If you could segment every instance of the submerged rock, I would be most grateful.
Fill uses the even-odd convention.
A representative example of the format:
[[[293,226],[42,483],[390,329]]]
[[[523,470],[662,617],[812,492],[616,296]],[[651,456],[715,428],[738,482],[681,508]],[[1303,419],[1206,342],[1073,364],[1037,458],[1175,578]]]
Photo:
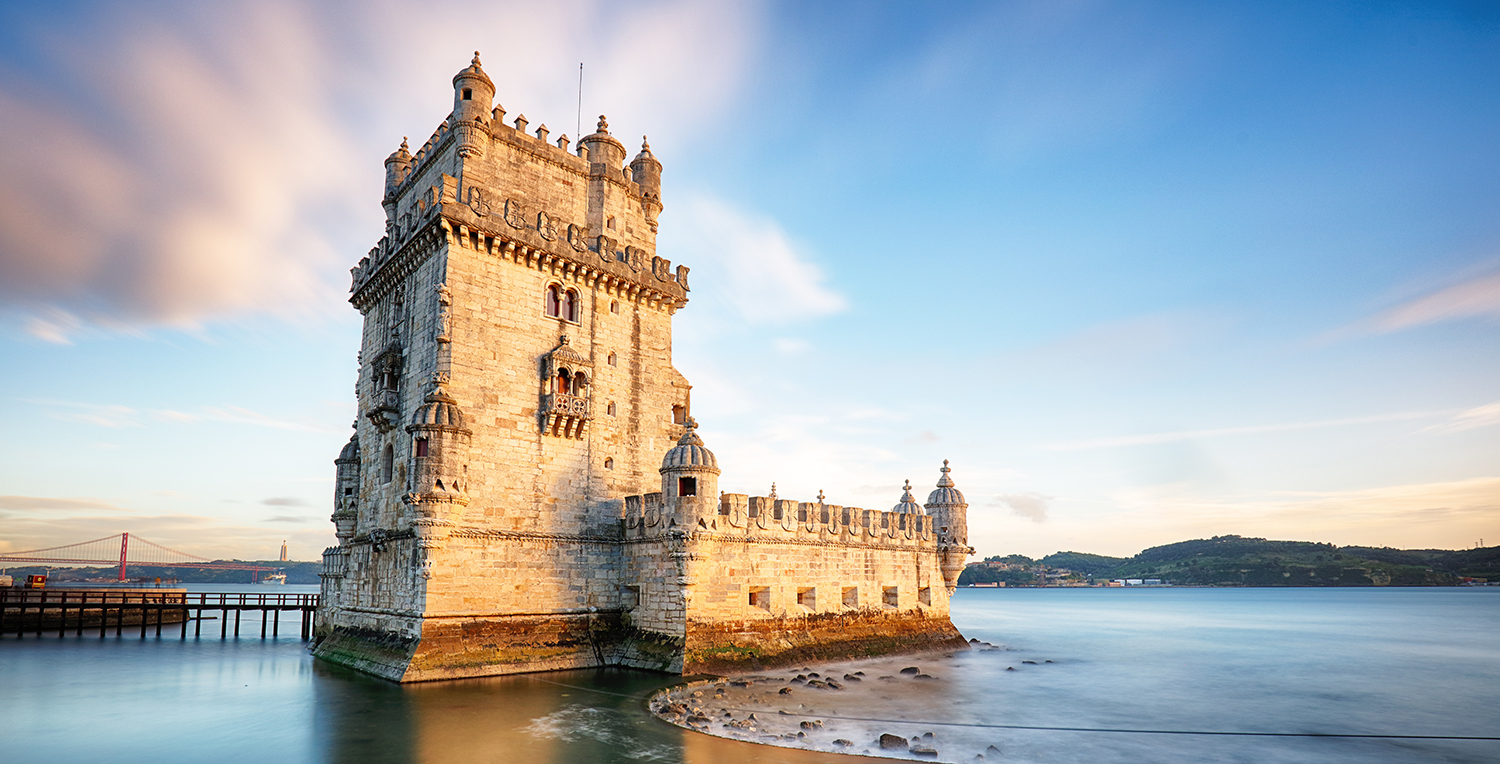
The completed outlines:
[[[903,675],[915,675],[921,672],[918,667],[908,667],[901,669],[899,673]]]
[[[909,743],[904,737],[887,733],[882,733],[878,740],[881,749],[886,750],[907,750],[909,747]]]
[[[845,739],[839,738],[832,741],[833,745],[844,747],[850,747],[853,745],[852,741]]]
[[[914,745],[909,750],[913,755],[927,757],[937,757],[938,753],[936,749],[925,745]]]

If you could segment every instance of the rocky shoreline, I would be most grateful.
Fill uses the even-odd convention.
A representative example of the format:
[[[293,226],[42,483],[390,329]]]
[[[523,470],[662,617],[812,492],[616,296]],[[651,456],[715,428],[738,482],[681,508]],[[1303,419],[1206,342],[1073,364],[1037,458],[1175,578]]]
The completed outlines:
[[[943,676],[956,668],[955,659],[960,653],[950,652],[915,656],[909,655],[699,680],[664,689],[649,699],[650,710],[659,718],[686,729],[720,737],[770,745],[828,752],[924,761],[985,761],[1001,759],[998,739],[986,745],[976,744],[972,734],[954,735],[952,729],[920,719],[947,718]],[[909,713],[891,713],[888,718],[870,711],[893,703],[909,704]],[[971,651],[1003,653],[1006,648],[970,639]]]

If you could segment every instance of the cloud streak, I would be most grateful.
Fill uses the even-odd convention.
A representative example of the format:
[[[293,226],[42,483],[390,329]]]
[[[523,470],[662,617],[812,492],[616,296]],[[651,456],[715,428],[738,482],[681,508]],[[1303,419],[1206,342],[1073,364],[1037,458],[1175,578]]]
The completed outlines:
[[[1197,430],[1165,432],[1064,442],[1045,445],[1045,449],[1055,451],[1075,451],[1181,442],[1208,438],[1272,433],[1435,418],[1453,413],[1449,411],[1428,411],[1424,412],[1401,412],[1378,415],[1311,421]]]

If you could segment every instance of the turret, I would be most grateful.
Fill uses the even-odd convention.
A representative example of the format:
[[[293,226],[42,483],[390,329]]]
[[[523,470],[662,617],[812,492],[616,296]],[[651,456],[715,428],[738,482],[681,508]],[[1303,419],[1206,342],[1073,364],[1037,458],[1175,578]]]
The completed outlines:
[[[396,203],[395,191],[406,178],[412,166],[412,158],[408,148],[407,138],[403,137],[400,147],[385,159],[385,185],[383,203],[387,218],[387,230],[395,220]]]
[[[697,422],[690,416],[686,423],[686,430],[674,448],[668,451],[663,460],[660,470],[662,477],[662,501],[667,507],[672,508],[684,524],[691,525],[696,518],[711,516],[717,512],[719,501],[717,479],[720,473],[716,458],[696,432]]]
[[[480,63],[479,52],[476,51],[470,65],[453,77],[454,95],[453,118],[455,122],[466,121],[483,122],[490,116],[495,92],[493,83],[483,70]]]
[[[334,512],[331,518],[336,527],[336,536],[341,544],[346,544],[357,532],[357,514],[360,486],[360,457],[358,436],[354,435],[348,442],[334,462],[336,470]]]
[[[958,577],[966,565],[967,557],[973,553],[973,549],[967,545],[967,504],[963,495],[956,487],[950,476],[949,462],[945,460],[936,489],[929,496],[925,508],[937,529],[940,566],[948,592],[952,594],[956,589]]]
[[[604,115],[600,115],[595,132],[583,138],[580,144],[587,149],[587,155],[593,168],[591,171],[596,173],[602,170],[612,170],[619,171],[623,164],[627,152],[621,143],[609,134],[607,120]]]
[[[651,152],[648,142],[644,136],[640,153],[630,162],[631,180],[640,186],[642,197],[643,211],[652,230],[656,229],[658,216],[663,207],[660,196],[662,165]]]
[[[908,479],[905,483],[903,493],[899,501],[890,511],[899,514],[923,514],[923,510],[922,506],[916,503],[915,498],[911,492],[912,487]]]
[[[421,548],[428,549],[442,545],[451,531],[458,513],[469,501],[467,490],[467,449],[472,434],[456,401],[438,384],[427,395],[406,429],[412,436],[412,466],[409,488],[403,499],[415,512],[411,522]]]

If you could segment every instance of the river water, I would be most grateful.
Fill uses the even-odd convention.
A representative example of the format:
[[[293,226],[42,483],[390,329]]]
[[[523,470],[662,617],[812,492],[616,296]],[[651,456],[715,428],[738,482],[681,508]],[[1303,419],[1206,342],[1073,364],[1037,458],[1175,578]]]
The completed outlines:
[[[880,756],[872,740],[883,731],[910,737],[932,731],[940,761],[969,761],[993,744],[986,761],[1089,764],[1237,762],[1335,763],[1500,762],[1500,741],[1327,737],[1272,737],[1014,729],[1020,727],[1174,731],[1500,737],[1500,589],[1350,589],[966,589],[953,598],[953,622],[968,636],[998,646],[944,656],[808,667],[834,676],[861,669],[870,680],[840,692],[805,690],[758,699],[762,719],[782,704],[794,714],[822,715],[828,733],[775,747],[722,739],[674,727],[649,715],[643,698],[675,682],[668,676],[621,670],[580,671],[397,686],[310,659],[293,614],[283,614],[281,638],[260,640],[258,618],[242,622],[240,639],[219,640],[217,622],[183,643],[172,626],[155,636],[7,637],[0,641],[0,761],[9,762],[434,762],[605,762],[848,764],[857,758],[821,751],[834,734]],[[898,671],[908,665],[937,678],[919,683]],[[273,591],[314,591],[315,587],[285,586]]]

